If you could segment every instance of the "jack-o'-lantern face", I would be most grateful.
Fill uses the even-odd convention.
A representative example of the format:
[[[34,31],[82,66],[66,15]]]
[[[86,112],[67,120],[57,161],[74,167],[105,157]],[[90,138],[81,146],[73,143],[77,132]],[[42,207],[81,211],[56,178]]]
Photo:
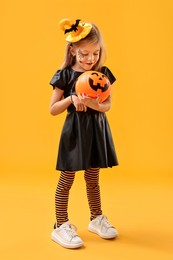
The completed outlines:
[[[93,98],[97,98],[99,95],[100,103],[107,99],[110,94],[111,86],[111,84],[107,76],[100,72],[96,71],[86,71],[79,76],[75,84],[75,89],[77,94],[84,94],[89,97]]]
[[[91,74],[89,78],[89,84],[92,89],[96,91],[100,90],[101,92],[105,92],[109,87],[110,84],[109,83],[105,75],[101,73],[94,72],[92,73]]]

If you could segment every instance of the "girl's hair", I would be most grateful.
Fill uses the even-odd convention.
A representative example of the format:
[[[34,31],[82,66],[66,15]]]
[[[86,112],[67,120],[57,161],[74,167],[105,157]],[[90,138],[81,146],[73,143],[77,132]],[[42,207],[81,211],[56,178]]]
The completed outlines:
[[[80,40],[80,41],[73,43],[67,43],[65,53],[64,61],[61,67],[61,69],[63,69],[69,66],[73,66],[75,64],[76,58],[76,57],[71,54],[70,47],[73,46],[79,47],[81,43],[98,43],[100,46],[100,50],[99,59],[98,61],[93,68],[93,70],[95,70],[99,71],[105,61],[106,57],[106,52],[101,34],[98,28],[93,24],[92,23],[92,28],[90,32],[85,38]]]

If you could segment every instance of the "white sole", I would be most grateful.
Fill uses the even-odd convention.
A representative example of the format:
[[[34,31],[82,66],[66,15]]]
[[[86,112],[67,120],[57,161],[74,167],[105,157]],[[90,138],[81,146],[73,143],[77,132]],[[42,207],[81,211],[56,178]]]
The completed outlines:
[[[107,235],[107,236],[98,231],[94,228],[90,226],[88,226],[88,229],[89,231],[98,235],[102,238],[107,239],[112,239],[117,237],[118,235],[118,233],[117,233],[113,235],[109,234],[111,235]]]
[[[59,244],[63,247],[71,249],[75,248],[79,248],[79,247],[83,246],[84,242],[83,244],[83,240],[81,243],[74,244],[68,243],[64,243],[64,242],[59,236],[57,239],[57,233],[55,237],[54,232],[54,230],[51,235],[51,239],[55,242]]]

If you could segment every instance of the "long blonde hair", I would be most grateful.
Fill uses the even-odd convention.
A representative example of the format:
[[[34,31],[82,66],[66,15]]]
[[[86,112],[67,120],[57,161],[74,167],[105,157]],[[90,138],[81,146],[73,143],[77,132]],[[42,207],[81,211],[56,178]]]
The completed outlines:
[[[75,57],[71,54],[70,47],[73,46],[79,47],[81,43],[99,43],[100,47],[99,61],[98,59],[98,61],[93,68],[93,70],[95,70],[99,71],[100,69],[103,65],[105,61],[106,57],[106,52],[101,34],[98,28],[93,24],[92,23],[92,28],[90,32],[85,38],[80,40],[80,41],[73,43],[68,42],[66,46],[65,55],[63,63],[61,67],[61,69],[63,69],[69,66],[70,66],[74,65],[76,61],[76,57]]]

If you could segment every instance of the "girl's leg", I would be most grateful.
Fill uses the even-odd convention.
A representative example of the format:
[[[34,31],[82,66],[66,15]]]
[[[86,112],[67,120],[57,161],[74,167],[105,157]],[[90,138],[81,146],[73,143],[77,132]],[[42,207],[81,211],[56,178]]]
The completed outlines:
[[[92,168],[90,169],[85,171],[84,176],[86,182],[87,196],[90,209],[91,215],[91,220],[95,219],[98,215],[102,215],[101,204],[100,192],[99,181],[99,168]]]
[[[74,180],[75,174],[75,172],[66,171],[62,171],[60,175],[59,181],[56,189],[55,200],[56,221],[56,226],[59,227],[64,223],[68,221],[68,214],[67,210],[68,208],[69,192]]]
[[[85,178],[87,189],[87,193],[91,214],[91,220],[88,227],[89,231],[90,231],[97,234],[101,237],[107,239],[115,238],[118,234],[117,230],[109,223],[107,217],[103,215],[102,216],[101,203],[100,195],[99,180],[99,168],[92,168],[86,171],[85,172]]]

